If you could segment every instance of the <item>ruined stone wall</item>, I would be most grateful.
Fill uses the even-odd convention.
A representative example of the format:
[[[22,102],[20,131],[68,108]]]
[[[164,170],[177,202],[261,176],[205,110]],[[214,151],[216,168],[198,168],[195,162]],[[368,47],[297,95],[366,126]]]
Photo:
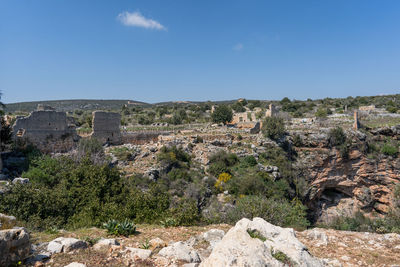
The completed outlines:
[[[133,132],[123,133],[122,136],[122,143],[127,144],[142,145],[148,143],[154,142],[154,143],[158,142],[159,136],[162,136],[170,134],[167,132],[156,131],[152,131],[150,132]]]
[[[271,117],[276,116],[278,112],[273,104],[270,104],[269,106],[269,110],[267,110],[265,114],[266,116],[267,117]]]
[[[92,125],[93,131],[91,137],[97,139],[103,143],[116,144],[120,144],[122,141],[120,129],[121,121],[121,115],[118,113],[99,111],[94,111],[93,114],[93,120]]]
[[[249,112],[251,111],[247,112],[234,113],[233,116],[231,123],[232,124],[242,123],[247,122],[255,122],[256,120],[255,112]]]
[[[17,119],[13,127],[13,138],[20,144],[31,144],[35,146],[43,152],[64,152],[73,148],[78,138],[75,127],[68,124],[66,113],[47,110],[45,111],[34,111],[29,116],[20,118]]]
[[[361,111],[374,111],[375,109],[375,105],[371,105],[369,106],[360,106],[359,109]]]

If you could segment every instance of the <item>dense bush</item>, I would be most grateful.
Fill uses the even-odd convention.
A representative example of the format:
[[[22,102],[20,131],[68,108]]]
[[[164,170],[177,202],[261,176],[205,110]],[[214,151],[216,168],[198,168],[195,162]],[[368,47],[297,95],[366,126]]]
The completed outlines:
[[[188,168],[190,165],[191,159],[190,155],[175,146],[170,147],[164,146],[163,146],[160,151],[158,155],[158,161],[167,168],[168,172],[169,171],[173,168]]]
[[[87,157],[88,157],[92,160],[91,161],[97,164],[101,164],[105,163],[105,155],[103,147],[101,142],[95,138],[83,138],[79,140],[78,147],[77,152],[78,150],[77,159],[77,160],[81,160]]]
[[[341,127],[336,127],[329,130],[328,137],[329,143],[331,147],[338,146],[345,144],[346,140],[346,135]]]
[[[264,121],[262,127],[262,131],[265,136],[274,140],[277,140],[284,136],[285,132],[285,127],[283,119],[279,117],[267,117]]]
[[[381,151],[383,154],[391,156],[395,156],[398,152],[398,148],[397,147],[393,145],[388,142],[386,143],[382,146]]]
[[[217,123],[221,123],[225,124],[231,121],[232,121],[233,114],[231,109],[229,106],[225,105],[220,105],[216,107],[214,111],[211,115],[213,122]]]
[[[283,199],[277,200],[260,196],[245,196],[238,199],[236,206],[228,212],[228,219],[230,223],[234,223],[243,218],[249,218],[260,217],[275,225],[284,226],[290,226],[299,229],[305,229],[309,224],[306,218],[306,209],[298,200],[294,200],[292,204],[288,201]]]
[[[231,167],[235,165],[235,164],[239,162],[239,160],[236,154],[228,153],[224,152],[226,151],[221,150],[211,156],[209,160],[210,162],[210,168],[209,166],[208,172],[216,177],[217,177],[222,173],[231,173]]]

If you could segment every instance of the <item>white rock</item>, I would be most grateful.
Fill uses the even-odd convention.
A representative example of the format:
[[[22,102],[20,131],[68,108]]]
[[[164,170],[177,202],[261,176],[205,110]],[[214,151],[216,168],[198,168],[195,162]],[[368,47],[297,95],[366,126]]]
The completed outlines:
[[[148,249],[144,249],[129,247],[126,248],[129,253],[129,257],[133,259],[140,258],[141,260],[145,260],[149,258],[152,252],[152,251]]]
[[[29,182],[29,178],[16,178],[14,179],[13,179],[12,183],[15,184],[19,183],[22,184],[28,184]]]
[[[59,237],[50,242],[49,243],[47,249],[51,254],[64,252],[68,252],[76,249],[87,248],[87,243],[81,240],[73,238],[69,238]]]
[[[202,234],[202,238],[207,241],[209,242],[211,249],[219,242],[221,241],[225,234],[226,233],[222,230],[216,229],[212,229]]]
[[[31,246],[29,238],[29,232],[24,228],[13,228],[15,229],[0,230],[0,266],[7,266],[15,262],[23,260],[29,256]]]
[[[340,258],[344,261],[348,261],[351,259],[347,256],[343,256]]]
[[[93,249],[98,250],[102,250],[100,249],[107,248],[113,246],[117,246],[120,244],[114,239],[107,239],[101,238],[93,247]]]
[[[86,267],[86,265],[81,263],[75,262],[73,262],[69,264],[64,266],[65,267]]]
[[[222,266],[283,266],[283,263],[278,261],[271,255],[271,251],[281,252],[288,256],[294,265],[299,266],[314,266],[312,267],[324,266],[320,259],[311,256],[307,249],[296,237],[293,229],[289,228],[282,228],[271,224],[260,218],[254,218],[253,221],[247,219],[243,219],[236,223],[235,227],[231,228],[219,243],[216,244],[211,254],[206,260],[201,263],[201,267]],[[258,238],[252,238],[247,231],[256,230],[265,238],[265,242]]]
[[[198,253],[191,247],[183,242],[179,242],[173,243],[173,244],[162,249],[160,251],[158,255],[169,258],[173,258],[177,260],[180,260],[185,261],[190,263],[193,262],[200,262],[200,257]]]
[[[310,230],[305,231],[307,234],[307,236],[309,239],[318,240],[318,243],[315,245],[318,246],[324,245],[324,246],[328,245],[328,238],[326,234],[322,229],[315,228]]]

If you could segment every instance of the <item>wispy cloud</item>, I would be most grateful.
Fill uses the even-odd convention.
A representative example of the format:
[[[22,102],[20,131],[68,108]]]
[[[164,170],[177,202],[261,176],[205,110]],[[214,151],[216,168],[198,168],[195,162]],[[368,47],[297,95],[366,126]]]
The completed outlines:
[[[132,13],[128,12],[123,12],[118,15],[117,18],[123,25],[128,26],[136,27],[140,27],[148,29],[163,30],[167,30],[167,28],[155,20],[147,18],[146,18],[139,12],[137,11]]]
[[[235,51],[239,51],[243,50],[244,47],[242,43],[239,43],[235,45],[232,49]]]

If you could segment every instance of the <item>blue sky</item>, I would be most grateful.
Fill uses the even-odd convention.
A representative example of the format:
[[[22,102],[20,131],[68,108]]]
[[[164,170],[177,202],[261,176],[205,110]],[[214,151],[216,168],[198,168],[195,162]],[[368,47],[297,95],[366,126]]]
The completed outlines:
[[[286,96],[293,99],[357,96],[400,93],[400,1],[394,0],[371,1],[343,0],[328,1],[296,0],[257,1],[247,0],[175,0],[144,1],[122,0],[0,0],[0,89],[3,93],[2,100],[7,103],[23,101],[62,99],[131,99],[148,102],[179,100],[220,100],[244,97],[248,99],[280,99]]]

